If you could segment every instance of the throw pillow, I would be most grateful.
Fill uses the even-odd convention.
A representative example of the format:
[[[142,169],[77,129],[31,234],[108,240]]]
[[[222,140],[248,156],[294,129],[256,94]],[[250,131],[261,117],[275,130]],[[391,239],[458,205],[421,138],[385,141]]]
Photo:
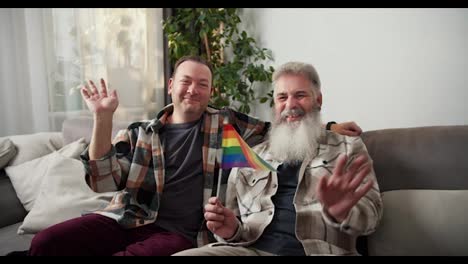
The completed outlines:
[[[61,132],[42,132],[40,133],[31,134],[25,135],[20,135],[5,137],[0,139],[7,138],[11,140],[16,147],[18,152],[16,156],[9,162],[8,166],[13,166],[41,157],[59,149],[63,146],[63,140]]]
[[[50,159],[54,154],[54,152],[41,157],[15,166],[9,166],[5,167],[5,171],[9,177],[17,195],[27,212],[30,211],[39,192],[39,188],[45,176],[48,167],[51,161]],[[84,142],[84,137],[60,149],[58,152],[67,157],[78,159],[80,154],[86,148],[86,144]]]
[[[0,139],[0,169],[4,168],[12,158],[14,158],[17,153],[17,150],[15,146],[12,141],[6,138],[2,138],[4,139]]]
[[[53,225],[67,220],[81,216],[83,212],[88,212],[104,208],[113,197],[114,192],[96,193],[90,189],[85,180],[85,170],[81,161],[66,157],[59,153],[53,153],[45,176],[41,185],[40,190],[33,207],[26,217],[18,230],[18,234],[33,234]]]

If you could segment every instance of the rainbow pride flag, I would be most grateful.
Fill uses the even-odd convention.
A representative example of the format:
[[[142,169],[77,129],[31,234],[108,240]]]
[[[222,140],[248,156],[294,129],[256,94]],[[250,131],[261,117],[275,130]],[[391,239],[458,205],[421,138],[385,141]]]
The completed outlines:
[[[224,126],[222,144],[223,152],[221,169],[229,169],[235,167],[249,167],[260,170],[265,170],[276,171],[273,167],[257,155],[240,136],[235,129],[231,124],[225,124]]]

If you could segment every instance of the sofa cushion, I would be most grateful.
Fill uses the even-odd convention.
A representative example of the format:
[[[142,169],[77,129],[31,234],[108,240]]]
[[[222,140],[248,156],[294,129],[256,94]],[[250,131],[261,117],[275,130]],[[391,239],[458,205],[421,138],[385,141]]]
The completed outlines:
[[[14,166],[9,166],[5,168],[5,170],[10,179],[18,197],[26,210],[30,211],[39,192],[39,188],[45,176],[51,158],[55,153],[51,153],[39,158]],[[78,159],[81,152],[85,149],[86,145],[83,138],[79,140],[67,145],[59,150],[58,152],[68,157]]]
[[[4,168],[17,153],[17,150],[15,146],[11,140],[7,138],[3,138],[1,139],[0,140],[0,169]]]
[[[425,127],[390,129],[385,129],[373,131],[368,131],[362,134],[362,138],[374,163],[374,168],[381,192],[405,189],[423,189],[456,190],[468,189],[468,178],[466,174],[468,170],[468,155],[466,155],[466,148],[468,141],[468,126],[434,126],[432,127]]]
[[[83,213],[101,209],[107,205],[113,196],[114,192],[102,193],[95,193],[90,189],[85,180],[85,170],[81,161],[67,157],[55,151],[50,160],[50,164],[40,187],[40,191],[31,210],[25,218],[23,223],[18,230],[18,234],[31,233],[36,233],[50,226],[72,218],[78,217]]]
[[[0,227],[8,226],[9,225],[14,224],[23,220],[27,213],[17,196],[12,184],[9,178],[3,169],[0,169],[0,192],[1,196],[0,203]]]
[[[23,223],[19,222],[17,223],[0,229],[0,256],[3,256],[13,251],[21,251],[28,250],[30,246],[31,242],[33,238],[33,235],[26,235],[18,236],[17,231],[18,227]]]
[[[402,190],[385,192],[383,196],[384,212],[382,220],[376,232],[368,237],[368,251],[369,255],[464,255],[468,255],[468,247],[466,243],[466,238],[468,227],[468,211],[463,209],[468,203],[468,190]]]
[[[1,139],[7,138],[13,142],[17,149],[17,155],[10,161],[8,165],[11,166],[18,165],[25,162],[41,157],[59,149],[63,147],[63,140],[61,132],[42,132],[40,133],[31,134],[23,135],[18,135],[0,138]]]

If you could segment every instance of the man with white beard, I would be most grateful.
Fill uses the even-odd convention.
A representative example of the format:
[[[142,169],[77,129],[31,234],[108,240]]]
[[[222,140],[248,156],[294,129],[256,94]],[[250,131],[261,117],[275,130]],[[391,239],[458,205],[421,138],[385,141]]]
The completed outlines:
[[[274,86],[275,116],[268,140],[254,147],[257,153],[277,170],[276,172],[254,170],[250,168],[233,169],[228,181],[225,207],[217,197],[211,197],[205,208],[204,216],[207,222],[207,226],[215,235],[218,242],[196,249],[181,251],[177,255],[358,255],[355,245],[357,236],[371,234],[376,228],[382,216],[382,202],[372,163],[365,146],[360,138],[340,135],[321,128],[320,112],[322,103],[321,84],[318,74],[312,65],[298,62],[290,62],[279,67],[273,76]]]

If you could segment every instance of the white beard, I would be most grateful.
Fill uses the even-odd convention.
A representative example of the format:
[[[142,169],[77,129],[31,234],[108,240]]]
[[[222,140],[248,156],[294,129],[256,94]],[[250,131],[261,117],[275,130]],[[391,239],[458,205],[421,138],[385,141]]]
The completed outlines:
[[[307,114],[302,120],[290,123],[284,120],[274,122],[269,135],[270,147],[270,151],[272,155],[276,160],[288,163],[302,162],[305,159],[314,157],[317,154],[318,140],[321,134],[322,128],[321,116],[319,111],[314,111]]]

